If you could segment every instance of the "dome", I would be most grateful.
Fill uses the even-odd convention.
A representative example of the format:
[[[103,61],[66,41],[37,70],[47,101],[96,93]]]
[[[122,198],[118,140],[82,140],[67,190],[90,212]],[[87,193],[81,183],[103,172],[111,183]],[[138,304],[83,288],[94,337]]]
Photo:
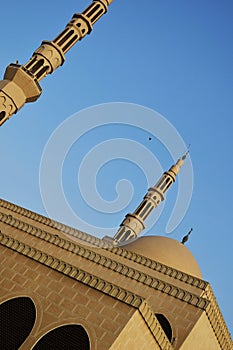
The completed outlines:
[[[176,240],[170,238],[159,236],[145,236],[139,238],[134,241],[123,246],[123,248],[164,264],[186,273],[195,277],[202,278],[202,274],[198,264],[194,257],[190,251],[185,245],[181,243]]]

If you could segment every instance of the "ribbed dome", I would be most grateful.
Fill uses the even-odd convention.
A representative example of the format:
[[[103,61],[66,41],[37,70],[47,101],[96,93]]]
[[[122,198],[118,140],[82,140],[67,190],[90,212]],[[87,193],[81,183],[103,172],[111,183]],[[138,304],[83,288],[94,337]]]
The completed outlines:
[[[123,246],[123,248],[134,252],[169,266],[193,276],[200,278],[202,278],[202,274],[198,264],[194,257],[188,248],[181,243],[176,240],[170,238],[159,236],[144,236],[130,243]]]

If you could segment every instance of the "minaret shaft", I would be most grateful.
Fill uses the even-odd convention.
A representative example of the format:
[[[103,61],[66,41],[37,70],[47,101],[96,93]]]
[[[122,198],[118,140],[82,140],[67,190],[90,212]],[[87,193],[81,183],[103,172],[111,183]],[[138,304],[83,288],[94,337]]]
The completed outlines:
[[[107,11],[109,6],[113,0],[94,0],[91,5],[80,14],[74,14],[71,20],[66,26],[64,30],[52,41],[43,41],[40,47],[35,51],[30,59],[25,65],[11,64],[6,68],[4,80],[0,81],[0,126],[21,108],[25,103],[35,101],[38,99],[42,92],[39,82],[46,76],[52,73],[65,62],[65,53],[70,50],[73,45],[84,38],[88,34],[92,31],[93,24],[101,18]]]
[[[143,200],[134,212],[133,214],[127,214],[125,218],[121,224],[113,239],[115,244],[122,243],[131,239],[135,239],[141,232],[145,227],[144,222],[151,212],[155,208],[164,200],[166,192],[172,184],[173,184],[186,156],[186,155],[178,160],[176,164],[172,166],[169,170],[162,175],[158,182],[154,186],[149,189]]]

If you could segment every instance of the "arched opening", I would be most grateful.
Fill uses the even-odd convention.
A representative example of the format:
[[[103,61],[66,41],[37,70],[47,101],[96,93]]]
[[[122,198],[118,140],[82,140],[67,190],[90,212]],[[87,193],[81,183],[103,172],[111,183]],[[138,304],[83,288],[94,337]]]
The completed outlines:
[[[35,345],[32,350],[55,350],[53,349],[60,350],[90,350],[90,344],[88,335],[84,328],[80,325],[76,325],[72,324],[73,325],[67,325],[56,328],[44,335]]]
[[[6,113],[7,112],[3,111],[1,112],[0,113],[0,121],[4,119],[6,114]]]
[[[41,70],[37,72],[36,77],[38,80],[45,74],[48,69],[49,71],[49,66],[44,66]]]
[[[36,317],[36,309],[34,304],[32,300],[28,297],[19,297],[8,300],[0,305],[0,345],[1,350],[14,350],[19,349],[30,333],[34,325]]]
[[[35,63],[35,65],[30,68],[30,73],[34,74],[42,67],[44,63],[44,59],[41,59]]]
[[[172,341],[172,329],[170,324],[166,317],[162,314],[158,314],[156,313],[155,315],[164,331],[166,335],[170,342]]]

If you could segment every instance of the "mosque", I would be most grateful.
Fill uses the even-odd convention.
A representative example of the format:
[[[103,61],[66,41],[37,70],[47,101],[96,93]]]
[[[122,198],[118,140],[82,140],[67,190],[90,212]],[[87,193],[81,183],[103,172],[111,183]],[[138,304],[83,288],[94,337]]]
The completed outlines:
[[[174,182],[188,155],[185,154],[161,176],[155,186],[151,187],[133,214],[127,214],[114,237],[105,237],[101,239],[43,216],[4,200],[0,200],[0,234],[1,266],[0,321],[1,327],[0,340],[1,350],[55,350],[138,350],[233,350],[233,344],[210,284],[204,280],[198,264],[191,252],[184,244],[187,237],[181,242],[162,236],[139,236],[145,225],[145,220],[156,207],[164,200],[166,192]],[[106,13],[112,0],[96,0],[80,14],[75,14],[62,32],[52,42],[44,41],[24,66],[14,62],[7,67],[4,78],[0,83],[0,124],[4,123],[26,103],[35,101],[41,94],[40,80],[64,63],[66,52],[79,40],[91,32],[94,23]]]

